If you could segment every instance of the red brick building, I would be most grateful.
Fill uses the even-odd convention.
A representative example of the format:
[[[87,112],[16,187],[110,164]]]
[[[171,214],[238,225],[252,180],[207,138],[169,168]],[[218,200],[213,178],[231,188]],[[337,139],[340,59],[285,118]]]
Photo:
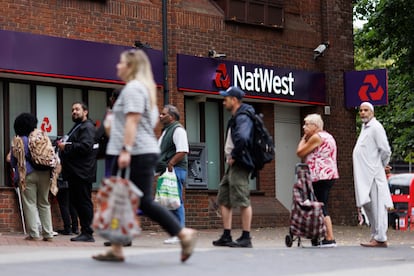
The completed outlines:
[[[217,91],[235,83],[244,89],[247,95],[245,101],[265,115],[265,123],[275,138],[276,150],[275,161],[267,165],[256,180],[250,184],[253,209],[253,227],[280,226],[288,224],[295,165],[299,160],[294,153],[301,135],[303,116],[314,111],[323,115],[326,130],[335,136],[338,146],[338,162],[340,177],[332,190],[330,207],[333,224],[350,224],[354,222],[355,209],[351,155],[355,139],[355,112],[344,107],[343,72],[353,70],[353,42],[352,1],[302,0],[187,0],[165,1],[139,0],[76,0],[44,1],[0,0],[0,98],[0,154],[6,157],[14,132],[12,127],[15,116],[21,112],[33,112],[39,117],[39,124],[49,121],[52,127],[49,134],[53,137],[67,133],[71,126],[70,107],[73,100],[83,100],[90,106],[90,117],[99,121],[104,113],[111,91],[123,85],[116,77],[115,65],[122,50],[136,46],[144,47],[150,57],[155,77],[159,87],[159,108],[168,103],[176,105],[181,112],[182,122],[187,128],[192,153],[185,199],[187,226],[199,228],[223,227],[214,207],[218,184],[224,169],[223,153],[224,133],[229,114],[222,108],[222,100]],[[21,231],[19,211],[14,189],[10,187],[10,168],[3,158],[0,162],[0,231]],[[314,58],[314,48],[328,41],[330,46],[320,57]],[[55,229],[61,225],[56,199],[52,198]],[[103,176],[103,162],[99,161],[98,179]],[[144,227],[152,227],[152,223],[144,219]],[[237,216],[234,221],[236,227],[240,225]]]

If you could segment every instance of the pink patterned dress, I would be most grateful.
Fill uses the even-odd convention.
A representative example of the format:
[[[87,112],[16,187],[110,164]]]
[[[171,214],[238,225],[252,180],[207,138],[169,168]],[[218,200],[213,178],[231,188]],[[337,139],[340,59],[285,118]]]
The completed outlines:
[[[335,140],[332,135],[325,131],[322,131],[317,133],[322,139],[322,144],[316,148],[310,153],[306,156],[306,160],[305,160],[309,167],[312,183],[320,180],[329,180],[339,178],[336,156],[337,158],[337,148]]]

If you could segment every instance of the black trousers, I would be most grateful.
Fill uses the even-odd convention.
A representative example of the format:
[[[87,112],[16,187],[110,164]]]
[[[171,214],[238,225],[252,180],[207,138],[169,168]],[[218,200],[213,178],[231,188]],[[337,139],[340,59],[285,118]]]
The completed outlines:
[[[92,188],[92,183],[81,179],[74,178],[72,179],[68,179],[70,195],[70,201],[76,210],[78,214],[81,230],[80,228],[82,234],[88,234],[93,235],[93,230],[91,226],[93,218]]]
[[[73,205],[71,204],[70,199],[70,195],[69,188],[60,188],[57,194],[57,198],[61,215],[64,225],[64,230],[70,232],[70,231],[77,232],[78,230],[78,216],[76,211]]]
[[[144,154],[142,155],[134,155],[131,157],[130,172],[130,180],[143,192],[143,196],[140,200],[140,209],[144,214],[152,220],[160,224],[163,229],[172,236],[176,236],[182,229],[178,220],[170,211],[153,200],[153,189],[154,171],[159,159],[159,154]],[[112,175],[116,175],[118,170],[117,166],[117,162],[114,162],[112,171]]]

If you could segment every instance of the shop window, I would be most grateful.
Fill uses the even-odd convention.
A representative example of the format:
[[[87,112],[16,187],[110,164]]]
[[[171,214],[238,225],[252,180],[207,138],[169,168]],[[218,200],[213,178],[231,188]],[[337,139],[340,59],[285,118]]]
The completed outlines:
[[[15,118],[22,112],[31,112],[30,84],[14,83],[9,83],[9,116],[10,136],[10,141],[15,135],[14,129],[13,127]]]
[[[51,139],[55,139],[58,133],[57,126],[57,94],[56,87],[50,86],[36,85],[36,115],[38,119],[38,128],[47,133]]]
[[[250,24],[266,27],[276,28],[280,29],[284,27],[284,19],[283,0],[216,0],[217,4],[221,7],[224,12],[226,21],[231,22]]]
[[[97,126],[100,124],[103,119],[107,106],[107,96],[106,91],[92,90],[88,90],[88,98],[89,118],[95,122]],[[104,160],[97,160],[97,172],[96,177],[97,181],[93,184],[93,188],[98,188],[100,184],[100,180],[104,177],[105,173],[105,167]]]

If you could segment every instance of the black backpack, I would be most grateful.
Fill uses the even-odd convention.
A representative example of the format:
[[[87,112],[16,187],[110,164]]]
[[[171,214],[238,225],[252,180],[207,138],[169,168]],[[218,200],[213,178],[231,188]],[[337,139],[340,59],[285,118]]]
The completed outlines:
[[[249,149],[253,162],[255,166],[254,171],[256,172],[263,169],[264,165],[270,162],[274,159],[275,149],[272,137],[269,132],[266,128],[263,121],[263,114],[257,114],[247,111],[245,111],[240,114],[246,114],[250,117],[253,122],[253,128],[251,148]]]

